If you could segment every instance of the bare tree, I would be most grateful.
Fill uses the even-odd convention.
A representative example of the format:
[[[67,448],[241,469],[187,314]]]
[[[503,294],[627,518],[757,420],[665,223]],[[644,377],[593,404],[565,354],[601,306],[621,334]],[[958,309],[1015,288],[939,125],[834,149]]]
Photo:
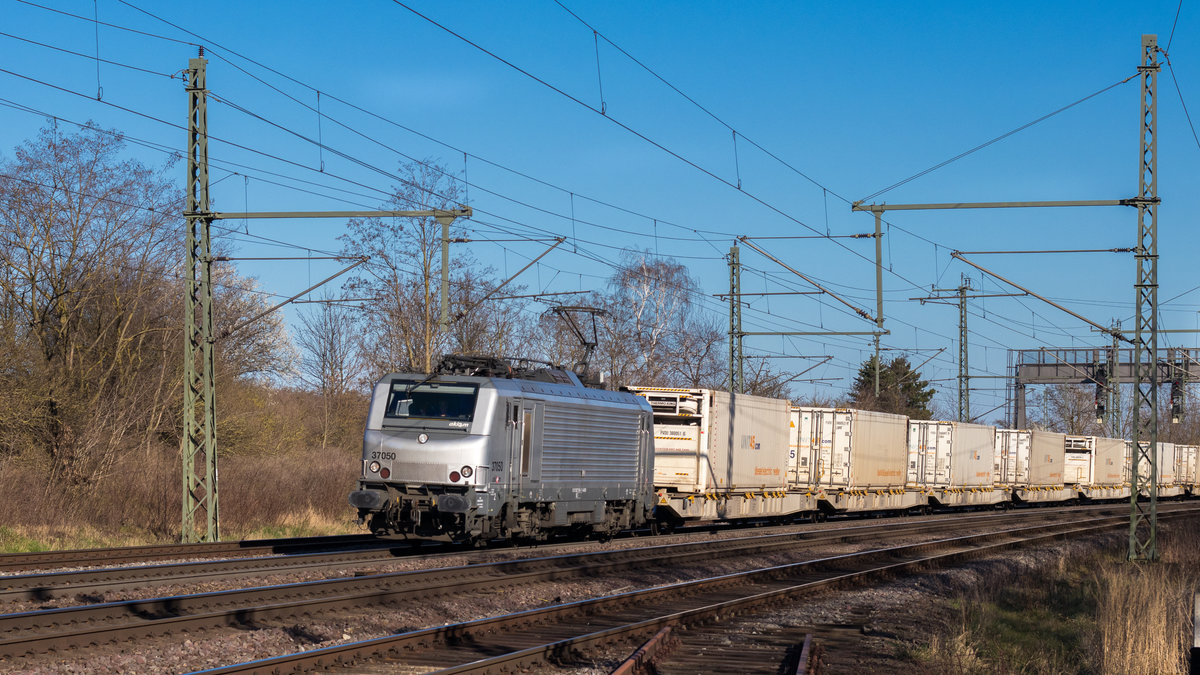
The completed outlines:
[[[449,344],[439,327],[440,316],[441,226],[434,218],[372,218],[350,220],[346,234],[341,237],[344,253],[349,256],[370,258],[366,272],[350,279],[346,287],[351,294],[375,298],[367,307],[361,332],[364,364],[372,374],[394,371],[430,372],[435,356]],[[401,183],[385,206],[391,210],[456,209],[459,195],[457,182],[433,162],[413,162],[400,166]],[[456,251],[455,269],[468,269],[474,262]],[[463,237],[462,226],[456,222],[451,237]],[[457,282],[462,274],[451,274]]]
[[[462,353],[504,356],[530,357],[530,338],[536,318],[526,312],[528,303],[523,299],[484,299],[497,288],[490,269],[461,269],[451,287],[452,313],[447,338],[448,350]],[[504,286],[498,295],[520,293],[524,286]]]
[[[677,314],[674,339],[666,346],[667,378],[679,387],[724,389],[727,385],[728,362],[725,352],[729,335],[719,327],[715,321],[699,317],[691,304]]]
[[[597,354],[598,365],[609,373],[614,385],[637,384],[663,386],[701,381],[714,370],[714,363],[705,360],[715,354],[716,338],[713,326],[694,318],[692,302],[700,287],[680,263],[645,252],[626,251],[622,263],[610,279],[609,292],[600,301],[607,312]],[[681,366],[674,360],[682,355],[688,361]]]
[[[1048,385],[1042,390],[1041,413],[1038,426],[1049,430],[1067,434],[1106,435],[1103,425],[1096,420],[1094,386],[1072,384]]]
[[[8,367],[0,377],[10,405],[0,412],[0,437],[12,452],[26,444],[45,451],[52,475],[71,485],[87,485],[111,469],[118,453],[131,439],[149,440],[143,429],[157,428],[178,387],[178,371],[164,363],[163,355],[179,350],[179,288],[172,278],[179,249],[179,214],[180,194],[163,172],[120,157],[124,145],[120,135],[91,128],[65,136],[53,125],[16,149],[15,158],[0,165],[0,302]]]
[[[786,373],[774,370],[771,366],[769,359],[760,357],[745,357],[744,391],[749,394],[774,398],[791,398],[790,387],[791,381]]]
[[[300,376],[306,385],[320,394],[323,416],[321,431],[323,449],[328,446],[332,427],[336,426],[347,406],[349,396],[361,382],[362,376],[358,352],[355,343],[358,321],[354,310],[326,295],[315,311],[301,315],[301,323],[296,332],[297,343],[302,351],[299,367]]]

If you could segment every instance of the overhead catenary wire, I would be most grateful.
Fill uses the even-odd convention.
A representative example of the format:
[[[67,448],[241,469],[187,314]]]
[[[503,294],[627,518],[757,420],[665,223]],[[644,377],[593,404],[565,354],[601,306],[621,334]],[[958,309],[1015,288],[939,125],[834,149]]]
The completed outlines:
[[[769,157],[822,190],[825,207],[826,233],[829,234],[827,194],[832,194],[847,204],[853,203],[850,199],[832,190],[771,151],[749,138],[730,124],[676,86],[615,42],[598,31],[595,27],[565,5],[559,0],[554,0],[561,8],[594,33],[600,36],[634,63],[682,97],[715,121],[734,133],[735,143],[738,135]],[[909,235],[933,245],[933,241],[916,233],[888,222],[889,232],[892,226]],[[889,238],[889,257],[891,243]],[[1176,23],[1179,17],[1176,13]]]
[[[14,0],[23,4],[51,12],[88,22],[95,22],[96,24],[123,31],[157,39],[199,48],[200,44],[188,41],[148,32],[127,27],[116,24],[100,21],[96,18],[87,17],[33,2],[29,0]]]
[[[656,217],[566,188],[474,153],[470,153],[459,147],[429,135],[322,90],[323,96],[373,118],[441,146],[522,178],[599,205],[649,220],[653,218],[664,224],[684,231],[732,237],[734,233],[700,229],[682,225],[660,217]],[[309,107],[305,103],[294,98],[222,56],[220,52],[225,52],[316,93],[317,88],[294,77],[218,43],[124,0],[118,1],[143,14],[205,42],[211,55],[224,61],[253,79],[304,106]],[[76,18],[88,20],[85,16]]]
[[[0,31],[1,36],[82,58],[95,61],[98,65],[102,63],[120,67],[148,74],[174,79],[175,73],[165,73],[118,61],[102,58],[97,55],[88,54],[19,36],[6,32]]]
[[[1178,95],[1188,124],[1198,148],[1200,148],[1200,138],[1193,123],[1189,112],[1177,78],[1174,71],[1173,66],[1166,51],[1163,50],[1164,58],[1167,64],[1169,73]]]
[[[1132,80],[1139,76],[1136,72],[1130,76],[1083,97],[1007,132],[986,141],[952,157],[927,168],[862,198],[859,202],[866,202],[961,159],[1040,123]]]
[[[716,249],[713,245],[711,241],[709,241],[704,237],[701,234],[701,230],[700,230],[697,228],[686,228],[690,231],[694,233],[698,236],[699,236],[701,240],[703,240],[711,246],[712,246],[715,248],[713,249],[719,253],[719,249]],[[905,279],[905,281],[906,281],[911,284],[912,282]],[[500,167],[503,168],[507,169],[507,167]],[[904,229],[902,228],[897,228],[902,230]],[[288,79],[293,79],[294,82],[294,78],[290,78]],[[917,285],[913,284],[915,288],[915,286]],[[124,3],[127,4],[131,4],[129,3]],[[621,207],[617,207],[615,208],[619,208]],[[890,228],[890,224],[889,222],[889,226]],[[680,227],[678,226],[676,225],[676,227]],[[926,241],[930,241],[928,240],[926,239]],[[902,278],[903,280],[903,277],[899,277]],[[131,7],[133,6],[131,5],[130,5]],[[901,275],[896,275],[899,276]]]
[[[745,195],[753,201],[782,217],[818,235],[822,234],[819,230],[764,199],[706,168],[610,115],[600,115],[631,134],[711,178]],[[578,105],[597,114],[601,114],[597,108],[510,61],[411,7],[400,0],[391,0],[397,5],[523,75],[566,98]],[[875,263],[872,259],[832,239],[835,244],[867,262]],[[892,270],[890,273],[916,289],[921,286]]]

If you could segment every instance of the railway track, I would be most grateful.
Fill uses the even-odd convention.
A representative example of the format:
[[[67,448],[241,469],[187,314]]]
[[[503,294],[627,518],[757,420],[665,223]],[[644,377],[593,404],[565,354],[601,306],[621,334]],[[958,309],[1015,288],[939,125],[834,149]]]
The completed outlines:
[[[432,544],[428,547],[398,546],[376,541],[350,549],[315,553],[294,553],[264,557],[251,557],[143,566],[112,567],[0,577],[0,602],[27,601],[41,602],[55,598],[99,594],[104,592],[169,584],[193,584],[229,579],[244,579],[268,575],[309,570],[335,569],[358,565],[393,562],[399,558],[438,554],[463,549],[452,545]]]
[[[250,578],[306,571],[338,569],[347,567],[390,563],[402,558],[416,559],[441,555],[448,552],[463,553],[464,549],[459,546],[429,542],[425,546],[397,545],[392,542],[369,539],[348,550],[308,553],[294,553],[264,557],[246,557],[221,560],[76,570],[0,577],[0,603],[25,601],[44,602],[57,598],[82,597],[99,597],[102,593],[167,585],[187,585],[234,579],[242,580]],[[1028,513],[1028,517],[1053,517],[1056,511]],[[573,543],[544,545],[540,550],[551,551],[556,547],[577,545]],[[321,545],[305,542],[300,551]],[[974,516],[982,519],[1002,517],[997,514]],[[880,525],[868,526],[868,532],[878,531]],[[329,544],[341,544],[340,539]]]
[[[209,670],[209,673],[272,673],[295,672],[373,661],[389,669],[419,669],[445,674],[511,672],[541,664],[571,665],[586,652],[622,643],[635,647],[666,626],[703,626],[787,602],[818,591],[870,583],[880,579],[1019,547],[1097,533],[1127,525],[1127,517],[1117,516],[1083,516],[1060,523],[1041,523],[998,531],[888,547],[712,577],[431,628]],[[711,671],[720,663],[737,663],[737,672],[777,672],[789,655],[788,645],[768,645],[757,654],[704,652],[704,663],[689,662],[687,655],[698,653],[685,646],[655,662],[659,673]],[[1195,508],[1160,514],[1164,519],[1195,514]]]
[[[545,581],[685,564],[725,557],[748,557],[842,542],[875,541],[888,536],[922,536],[947,530],[998,523],[1006,518],[1037,523],[1038,527],[1063,527],[1060,518],[1071,522],[1083,516],[1075,512],[1033,511],[1012,515],[989,514],[953,520],[905,521],[833,530],[813,530],[592,553],[552,556],[436,569],[226,591],[0,615],[0,656],[10,658],[53,651],[61,653],[97,644],[232,626],[249,628],[271,622],[396,602],[409,602],[426,597],[502,588]],[[1119,508],[1100,509],[1105,517],[1122,518]]]
[[[247,540],[232,542],[167,544],[100,549],[84,549],[0,554],[0,572],[40,569],[46,570],[90,566],[103,566],[159,560],[220,557],[227,558],[293,554],[375,544],[380,540],[373,535],[341,535],[335,536],[277,539]]]
[[[401,558],[415,558],[468,551],[459,545],[434,542],[398,542],[368,537],[324,537],[311,540],[279,540],[246,546],[247,542],[206,545],[213,556],[240,546],[239,551],[256,550],[257,556],[245,555],[226,559],[147,565],[139,565],[0,576],[0,603],[25,601],[44,602],[57,598],[98,596],[107,592],[167,585],[186,585],[233,579],[244,579],[304,571],[337,569],[345,567],[389,563]],[[173,547],[137,547],[116,550],[112,559],[135,560],[136,551],[143,548],[158,550]],[[577,545],[578,542],[543,545],[540,550],[551,551],[558,547]],[[94,551],[69,551],[81,560],[92,555]],[[1029,512],[1046,517],[1057,511]],[[996,518],[996,514],[977,516],[977,518]],[[329,551],[332,546],[341,550]]]

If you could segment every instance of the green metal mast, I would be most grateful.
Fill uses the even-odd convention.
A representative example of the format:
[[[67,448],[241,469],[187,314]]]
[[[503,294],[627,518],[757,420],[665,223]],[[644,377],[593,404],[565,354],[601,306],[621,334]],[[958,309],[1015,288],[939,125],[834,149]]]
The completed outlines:
[[[189,60],[186,89],[189,100],[188,148],[188,173],[186,203],[186,260],[184,336],[184,395],[182,453],[182,514],[181,537],[184,542],[219,541],[219,513],[216,462],[213,300],[211,277],[212,259],[210,229],[212,220],[210,212],[206,112],[206,61],[202,46],[198,57]]]
[[[1134,561],[1152,561],[1158,558],[1156,539],[1158,466],[1157,462],[1158,420],[1157,315],[1157,207],[1160,201],[1157,195],[1156,82],[1160,67],[1157,61],[1158,50],[1156,35],[1143,35],[1139,70],[1141,82],[1141,105],[1139,181],[1139,195],[1135,202],[1138,209],[1138,224],[1135,333],[1133,361],[1135,387],[1133,405],[1131,507],[1128,558]],[[1145,504],[1138,499],[1142,492],[1147,496]],[[1149,468],[1149,475],[1142,475],[1143,466]]]
[[[742,320],[740,278],[741,272],[739,247],[735,244],[729,251],[730,285],[729,373],[728,381],[729,391],[733,393],[743,393],[744,381],[743,346],[744,334],[742,330]]]
[[[1121,394],[1120,363],[1120,342],[1119,333],[1121,326],[1120,320],[1114,319],[1112,324],[1113,330],[1113,342],[1107,370],[1107,388],[1109,424],[1111,437],[1122,438]]]

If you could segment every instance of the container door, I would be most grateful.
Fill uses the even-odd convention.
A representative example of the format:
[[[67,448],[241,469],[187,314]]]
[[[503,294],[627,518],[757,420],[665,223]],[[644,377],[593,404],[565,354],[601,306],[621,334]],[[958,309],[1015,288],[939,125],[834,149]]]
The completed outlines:
[[[834,453],[833,449],[835,430],[835,421],[832,411],[820,411],[814,413],[813,426],[813,447],[817,460],[817,484],[826,486],[835,484],[834,479],[834,473],[837,469],[833,460]]]
[[[946,423],[938,423],[934,425],[932,441],[927,459],[927,469],[928,481],[930,485],[946,486],[950,485],[951,472],[953,468],[953,453],[955,438],[954,425]]]
[[[906,474],[906,483],[910,486],[916,487],[924,484],[923,471],[923,462],[926,425],[910,421],[908,427],[907,441],[908,447],[908,464]]]
[[[995,437],[995,447],[993,455],[993,482],[999,486],[1007,482],[1005,478],[1003,468],[1007,452],[1007,435],[1000,430]]]
[[[845,411],[831,411],[826,415],[830,418],[831,444],[830,485],[842,487],[849,486],[851,481],[850,466],[851,461],[852,423],[853,418],[852,413]]]
[[[791,421],[789,445],[791,469],[791,478],[794,485],[802,487],[812,485],[812,464],[813,460],[812,445],[813,420],[814,412],[807,410],[794,410],[790,413]]]

